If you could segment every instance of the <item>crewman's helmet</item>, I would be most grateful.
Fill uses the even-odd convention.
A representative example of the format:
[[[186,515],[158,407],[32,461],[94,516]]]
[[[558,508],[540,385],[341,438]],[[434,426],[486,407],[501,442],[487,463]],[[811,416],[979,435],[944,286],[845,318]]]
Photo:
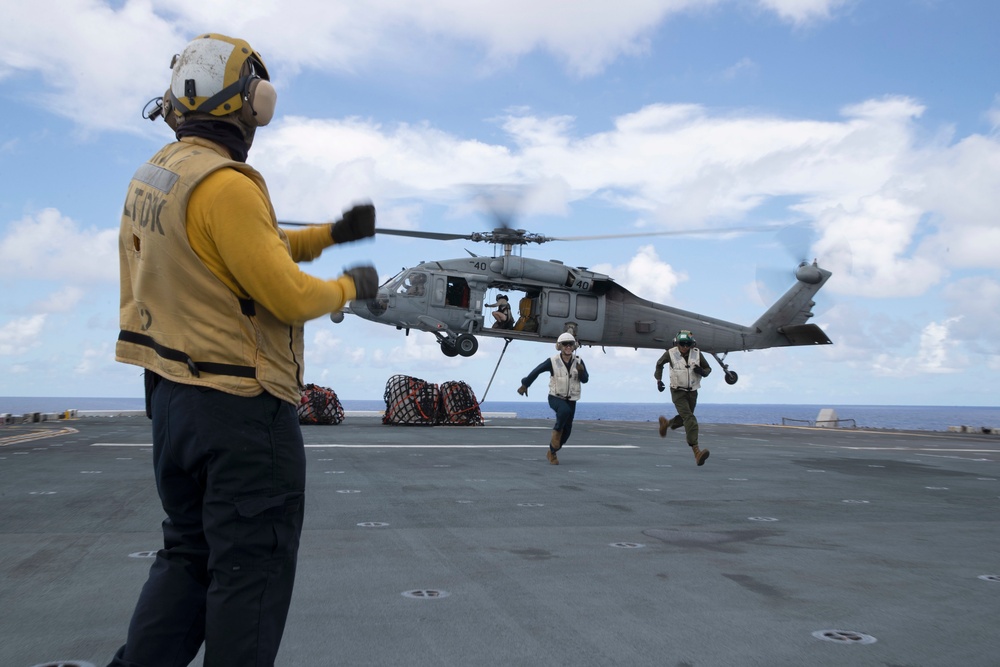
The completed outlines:
[[[163,96],[164,119],[174,129],[193,114],[202,114],[239,123],[251,138],[255,127],[267,125],[274,116],[276,93],[262,58],[246,41],[217,34],[203,34],[188,44],[181,54],[175,55],[171,63],[172,74],[170,87]]]
[[[675,346],[683,344],[687,344],[693,347],[697,345],[692,333],[687,330],[681,330],[674,339],[673,342]]]
[[[573,343],[573,349],[576,349],[577,345],[577,342],[575,338],[572,334],[568,332],[564,332],[557,337],[556,348],[559,349],[562,347],[564,343]]]

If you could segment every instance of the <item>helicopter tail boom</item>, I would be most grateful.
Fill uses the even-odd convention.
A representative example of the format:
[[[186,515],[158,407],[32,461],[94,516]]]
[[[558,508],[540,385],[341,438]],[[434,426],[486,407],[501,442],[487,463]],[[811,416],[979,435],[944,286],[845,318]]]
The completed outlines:
[[[812,309],[815,305],[813,298],[833,274],[814,263],[802,263],[796,272],[797,282],[764,313],[753,325],[758,339],[753,347],[773,347],[830,344],[833,343],[818,325],[806,322],[813,316]]]

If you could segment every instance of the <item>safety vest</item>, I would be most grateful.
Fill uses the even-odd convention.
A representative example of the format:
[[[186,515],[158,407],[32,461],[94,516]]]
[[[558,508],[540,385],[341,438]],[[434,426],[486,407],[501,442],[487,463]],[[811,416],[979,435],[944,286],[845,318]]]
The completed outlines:
[[[581,385],[578,368],[579,358],[574,355],[568,370],[561,357],[561,353],[556,353],[550,360],[552,367],[552,373],[549,383],[549,394],[572,401],[578,401],[581,395]]]
[[[693,372],[694,367],[701,365],[701,357],[699,348],[690,348],[687,361],[676,346],[667,351],[670,356],[670,370],[669,379],[671,388],[695,391],[700,388],[701,377]]]
[[[120,226],[120,333],[116,348],[116,361],[138,365],[179,383],[209,387],[240,396],[256,396],[264,390],[297,406],[302,385],[303,326],[285,324],[252,299],[241,298],[214,275],[191,248],[186,231],[186,210],[191,193],[208,175],[222,168],[233,168],[245,174],[267,195],[263,177],[249,165],[228,159],[208,142],[191,139],[167,145],[137,171],[130,182]],[[271,207],[270,214],[277,234],[290,250]]]

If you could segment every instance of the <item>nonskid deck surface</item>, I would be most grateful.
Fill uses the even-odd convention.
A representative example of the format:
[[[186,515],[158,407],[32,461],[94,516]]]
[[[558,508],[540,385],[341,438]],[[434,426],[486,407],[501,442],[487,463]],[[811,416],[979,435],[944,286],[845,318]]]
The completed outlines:
[[[552,420],[493,419],[484,427],[384,427],[377,417],[349,417],[342,425],[304,427],[308,460],[307,507],[296,586],[278,665],[571,665],[810,666],[820,665],[997,666],[1000,654],[1000,438],[987,435],[702,424],[701,444],[712,454],[700,468],[677,430],[660,440],[653,414],[648,422],[578,421],[556,467],[544,460]],[[0,666],[21,667],[52,663],[105,665],[123,640],[130,614],[160,539],[161,512],[152,480],[149,420],[141,417],[83,419],[0,427]]]

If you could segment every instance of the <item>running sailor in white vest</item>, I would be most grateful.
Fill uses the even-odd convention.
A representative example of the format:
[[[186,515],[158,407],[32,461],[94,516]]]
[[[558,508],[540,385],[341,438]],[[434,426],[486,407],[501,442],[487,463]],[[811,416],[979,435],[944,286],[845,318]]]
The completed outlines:
[[[521,396],[527,396],[527,389],[540,374],[547,371],[551,373],[548,402],[555,413],[556,417],[547,454],[548,461],[554,465],[558,465],[557,451],[569,440],[577,403],[581,395],[581,384],[589,381],[589,374],[582,360],[575,354],[578,344],[573,335],[567,332],[559,336],[556,343],[557,354],[539,364],[529,375],[522,379],[518,392]]]
[[[684,427],[687,443],[692,449],[698,466],[703,465],[709,456],[709,451],[700,449],[698,444],[699,432],[698,421],[694,414],[701,378],[709,375],[712,370],[704,356],[702,356],[692,333],[682,329],[673,340],[674,346],[666,351],[657,361],[654,376],[657,381],[658,391],[663,392],[666,387],[662,379],[663,369],[666,364],[669,368],[669,383],[672,401],[678,413],[670,421],[664,416],[659,416],[659,433],[662,438],[666,436],[668,428],[673,429]]]

